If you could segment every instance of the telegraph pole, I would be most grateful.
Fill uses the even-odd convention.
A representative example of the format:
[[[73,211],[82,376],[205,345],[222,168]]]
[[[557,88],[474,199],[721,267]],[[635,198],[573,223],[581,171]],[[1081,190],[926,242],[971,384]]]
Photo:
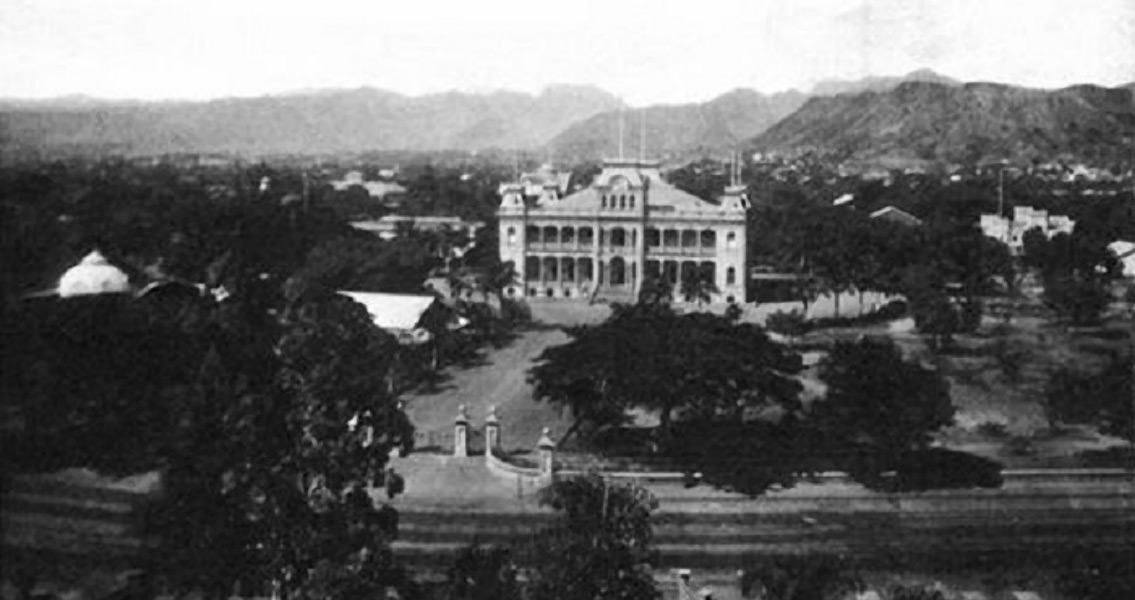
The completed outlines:
[[[998,197],[999,207],[998,216],[1006,227],[1003,227],[1002,240],[1003,243],[1007,243],[1006,237],[1009,235],[1009,226],[1005,223],[1004,208],[1003,177],[1006,160],[999,161],[999,174]]]

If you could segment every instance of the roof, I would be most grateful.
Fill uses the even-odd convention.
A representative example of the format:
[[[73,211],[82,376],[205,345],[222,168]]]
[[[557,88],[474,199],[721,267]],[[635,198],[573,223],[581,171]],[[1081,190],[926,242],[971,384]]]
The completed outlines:
[[[887,206],[870,214],[870,218],[882,218],[894,222],[906,225],[922,225],[922,220],[907,212],[892,206]]]
[[[364,305],[377,326],[385,330],[410,330],[416,328],[426,311],[437,301],[437,297],[430,295],[417,295],[343,291],[338,292]]]
[[[690,211],[719,211],[722,207],[676,188],[662,179],[657,163],[632,161],[605,161],[603,170],[596,178],[592,186],[567,196],[553,205],[540,205],[541,209],[557,211],[597,211],[602,209],[601,197],[603,188],[610,187],[617,194],[624,185],[627,189],[640,189],[645,185],[647,189],[648,208],[667,207],[677,210]]]
[[[1124,258],[1133,254],[1135,254],[1135,243],[1119,240],[1108,245],[1108,249],[1118,258]]]
[[[71,296],[129,292],[131,288],[128,276],[120,269],[110,264],[107,260],[99,251],[95,250],[82,259],[79,263],[66,271],[58,282],[58,293],[62,298]]]

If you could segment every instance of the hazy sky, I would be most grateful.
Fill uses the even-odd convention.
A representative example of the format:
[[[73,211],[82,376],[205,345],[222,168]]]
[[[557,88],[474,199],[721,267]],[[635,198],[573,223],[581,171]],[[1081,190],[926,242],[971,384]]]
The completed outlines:
[[[509,89],[534,92],[551,83],[592,83],[623,97],[630,104],[703,100],[740,86],[771,92],[795,87],[804,90],[820,79],[900,74],[925,66],[958,79],[1000,81],[1039,87],[1055,87],[1082,82],[1113,85],[1135,81],[1135,0],[639,0],[479,1],[396,0],[287,2],[279,0],[0,0],[0,97],[45,97],[73,94],[118,98],[206,98],[256,95],[311,88],[375,86],[410,94],[444,91]]]

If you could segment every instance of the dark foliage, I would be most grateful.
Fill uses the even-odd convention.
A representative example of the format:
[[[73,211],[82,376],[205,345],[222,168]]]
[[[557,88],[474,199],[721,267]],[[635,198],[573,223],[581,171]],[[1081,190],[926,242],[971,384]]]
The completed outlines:
[[[813,415],[825,438],[848,463],[847,471],[858,480],[870,486],[877,485],[882,474],[895,468],[909,452],[928,449],[935,431],[952,423],[955,410],[951,402],[947,382],[939,373],[903,358],[901,351],[891,340],[863,338],[859,342],[839,342],[820,365],[820,376],[829,388],[826,398],[815,406]]]
[[[523,562],[528,579],[527,597],[533,600],[592,600],[596,598],[624,598],[630,600],[652,600],[659,597],[650,568],[653,558],[650,516],[657,507],[657,500],[643,488],[607,482],[597,475],[588,475],[555,482],[542,492],[542,502],[563,513],[560,521],[536,535],[524,550]]]
[[[1115,355],[1100,373],[1079,373],[1064,367],[1054,373],[1047,386],[1045,398],[1045,407],[1050,421],[1071,424],[1097,424],[1104,433],[1135,441],[1135,404],[1133,400],[1131,359],[1129,355]]]

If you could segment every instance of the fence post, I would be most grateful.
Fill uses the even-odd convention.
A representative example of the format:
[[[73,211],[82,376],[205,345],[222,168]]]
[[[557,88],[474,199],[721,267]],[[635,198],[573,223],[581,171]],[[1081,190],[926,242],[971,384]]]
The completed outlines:
[[[454,451],[453,456],[458,457],[467,457],[467,432],[468,420],[465,405],[459,406],[459,413],[455,420]]]
[[[500,435],[500,427],[499,420],[495,412],[495,406],[490,406],[488,415],[485,421],[485,452],[486,456],[492,455],[499,445]]]
[[[550,428],[544,427],[540,438],[537,443],[537,447],[540,459],[540,473],[542,477],[550,479],[553,475],[554,469],[554,453],[555,445],[550,436]]]
[[[677,569],[677,582],[678,600],[692,600],[690,585],[691,571],[688,569]]]

